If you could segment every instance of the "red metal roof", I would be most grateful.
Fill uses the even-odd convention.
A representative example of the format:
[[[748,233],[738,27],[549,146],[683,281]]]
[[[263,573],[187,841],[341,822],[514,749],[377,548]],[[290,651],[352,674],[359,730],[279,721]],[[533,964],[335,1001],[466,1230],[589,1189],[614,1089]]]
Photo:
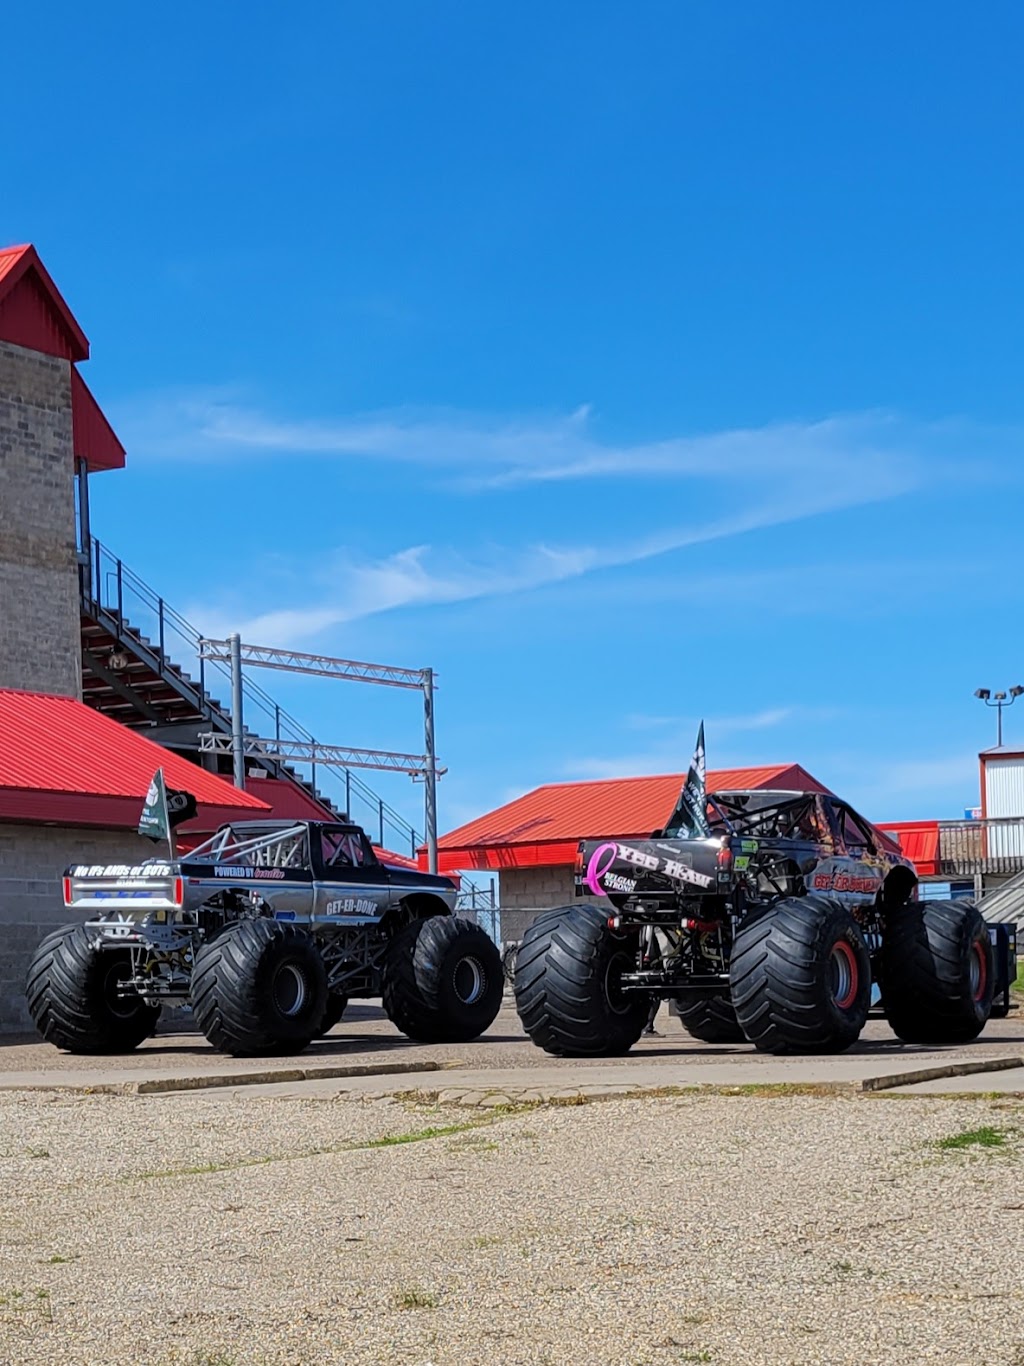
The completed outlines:
[[[267,811],[267,805],[252,794],[238,791],[230,784],[72,698],[0,689],[0,819],[127,828],[136,826],[147,789],[157,768],[163,768],[168,786],[193,792],[200,809],[199,819],[216,825],[236,815],[256,816]]]
[[[73,365],[71,376],[73,442],[74,455],[85,460],[90,473],[125,467],[125,450],[77,369]]]
[[[877,827],[896,838],[904,855],[914,863],[919,877],[936,877],[939,873],[939,830],[937,820],[910,822],[887,822]]]
[[[412,871],[419,871],[417,862],[412,858],[399,854],[377,845],[373,845],[374,850],[381,863],[397,868]]]
[[[89,342],[63,297],[43,265],[33,245],[25,244],[0,250],[0,340],[73,361],[83,361],[89,358]]]
[[[275,818],[302,820],[332,820],[337,819],[332,812],[296,785],[281,779],[246,777],[246,791],[263,801],[270,809],[270,814]]]
[[[446,835],[438,842],[440,871],[454,869],[544,866],[573,862],[577,841],[606,835],[645,837],[667,820],[677,800],[686,774],[671,774],[544,785]],[[770,788],[804,791],[829,791],[798,764],[784,764],[751,768],[712,770],[706,775],[709,792]],[[425,867],[425,854],[419,851],[420,866]]]

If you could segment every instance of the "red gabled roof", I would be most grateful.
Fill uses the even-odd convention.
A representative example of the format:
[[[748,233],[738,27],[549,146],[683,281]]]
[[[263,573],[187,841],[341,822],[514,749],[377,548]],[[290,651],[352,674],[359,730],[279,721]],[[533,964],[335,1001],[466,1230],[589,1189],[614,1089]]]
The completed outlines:
[[[445,835],[439,842],[439,865],[442,872],[457,868],[501,868],[572,863],[579,839],[605,836],[644,837],[663,824],[673,810],[685,778],[685,773],[545,785]],[[785,764],[752,768],[713,770],[707,774],[708,791],[767,789],[829,791],[798,764]]]
[[[0,340],[73,361],[83,361],[89,358],[89,342],[63,297],[42,263],[33,245],[25,244],[0,250]]]
[[[195,794],[201,819],[216,825],[231,817],[260,815],[269,809],[258,797],[244,792],[72,698],[12,690],[0,689],[0,820],[77,824],[130,829],[137,825],[147,788],[156,770],[162,766],[168,786]]]
[[[32,245],[26,244],[0,250],[0,340],[75,362],[88,360],[90,343]],[[124,467],[126,452],[73,363],[71,373],[72,420],[74,454],[86,460],[90,472]]]
[[[125,450],[77,369],[72,366],[71,379],[73,445],[74,455],[85,460],[90,473],[125,467]]]

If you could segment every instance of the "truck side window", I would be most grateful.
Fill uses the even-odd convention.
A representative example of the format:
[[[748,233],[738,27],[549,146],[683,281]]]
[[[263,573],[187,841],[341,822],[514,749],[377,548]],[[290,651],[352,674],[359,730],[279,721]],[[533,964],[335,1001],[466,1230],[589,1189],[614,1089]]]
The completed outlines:
[[[823,837],[816,810],[812,804],[808,804],[800,813],[795,823],[793,834],[797,838],[815,842],[820,842]]]
[[[873,842],[865,828],[852,812],[844,809],[841,813],[841,821],[844,841],[848,849],[859,852],[873,851]]]
[[[326,832],[322,833],[322,859],[325,868],[344,868],[361,867],[365,862],[363,845],[359,836],[351,832]]]

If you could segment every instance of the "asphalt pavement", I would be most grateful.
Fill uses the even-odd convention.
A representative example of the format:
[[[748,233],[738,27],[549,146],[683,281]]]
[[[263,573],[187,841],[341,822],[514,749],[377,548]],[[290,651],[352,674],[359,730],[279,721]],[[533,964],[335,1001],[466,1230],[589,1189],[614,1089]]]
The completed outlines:
[[[856,1046],[839,1056],[779,1057],[759,1053],[748,1045],[706,1045],[690,1038],[666,1008],[658,1015],[656,1035],[643,1037],[625,1058],[561,1059],[538,1050],[523,1033],[511,1000],[507,998],[493,1026],[482,1038],[466,1045],[421,1045],[400,1036],[376,1001],[354,1003],[336,1029],[296,1057],[234,1059],[213,1050],[183,1012],[174,1012],[152,1040],[125,1057],[80,1057],[64,1054],[32,1036],[0,1037],[0,1089],[123,1090],[149,1092],[276,1085],[298,1094],[388,1094],[403,1089],[428,1089],[461,1104],[497,1104],[501,1098],[524,1100],[619,1094],[663,1088],[776,1086],[881,1089],[888,1083],[941,1090],[1024,1091],[1024,1018],[1015,1012],[1003,1020],[992,1020],[976,1042],[943,1048],[908,1046],[897,1040],[882,1019],[871,1019]],[[955,1088],[949,1086],[950,1073],[984,1067],[976,1077],[957,1077]]]

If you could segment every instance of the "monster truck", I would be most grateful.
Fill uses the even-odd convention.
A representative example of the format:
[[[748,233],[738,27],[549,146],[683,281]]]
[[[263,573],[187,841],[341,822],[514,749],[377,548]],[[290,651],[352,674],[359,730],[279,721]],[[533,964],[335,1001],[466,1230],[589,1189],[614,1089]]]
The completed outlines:
[[[30,1013],[43,1038],[74,1054],[132,1050],[154,1032],[162,1006],[191,1005],[194,1020],[214,1047],[237,1056],[298,1052],[336,1023],[350,998],[382,995],[385,1012],[402,1033],[422,1042],[469,1041],[490,1027],[500,1006],[503,982],[499,951],[481,928],[453,914],[456,892],[449,879],[381,865],[362,829],[349,823],[257,821],[224,825],[212,838],[179,860],[126,865],[77,865],[63,876],[64,904],[87,917],[50,935],[38,947],[28,973],[27,996]]]
[[[761,790],[720,792],[706,798],[706,825],[686,817],[648,839],[610,839],[580,843],[576,873],[577,904],[543,912],[527,931],[518,952],[514,988],[519,1017],[534,1043],[556,1056],[623,1053],[640,1038],[653,998],[666,999],[691,1036],[708,1043],[744,1042],[769,1053],[842,1051],[857,1040],[867,1017],[874,982],[891,1029],[907,1043],[950,1044],[970,1041],[983,1029],[998,995],[1005,1015],[1016,967],[1013,927],[987,925],[970,901],[918,901],[916,872],[895,841],[830,794]]]

